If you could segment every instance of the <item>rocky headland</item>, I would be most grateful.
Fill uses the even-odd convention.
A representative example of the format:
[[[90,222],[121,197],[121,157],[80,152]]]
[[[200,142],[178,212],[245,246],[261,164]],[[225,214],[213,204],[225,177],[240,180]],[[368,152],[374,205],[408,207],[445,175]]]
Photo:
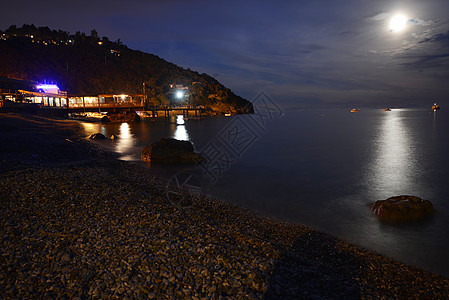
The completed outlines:
[[[130,49],[119,41],[114,42],[105,36],[101,38],[93,31],[90,36],[80,32],[73,34],[60,30],[51,30],[47,27],[38,27],[25,24],[21,27],[11,26],[3,32],[0,29],[0,77],[20,79],[33,82],[41,82],[51,74],[61,90],[73,95],[85,96],[90,95],[117,95],[124,94],[144,96],[146,106],[164,107],[172,105],[203,107],[205,115],[236,114],[246,114],[255,112],[252,103],[236,94],[209,75],[180,67],[155,55],[137,50]],[[180,98],[175,96],[178,90],[185,91],[184,96]],[[115,116],[111,116],[109,120],[114,121]],[[4,89],[11,90],[9,85]]]

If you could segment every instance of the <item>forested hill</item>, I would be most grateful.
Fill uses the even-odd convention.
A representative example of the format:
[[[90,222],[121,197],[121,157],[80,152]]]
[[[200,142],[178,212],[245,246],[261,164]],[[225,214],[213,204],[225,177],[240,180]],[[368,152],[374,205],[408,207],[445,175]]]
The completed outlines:
[[[36,27],[32,25],[24,25],[20,28],[12,26],[4,31],[0,31],[0,76],[41,82],[46,81],[57,82],[60,88],[73,95],[124,94],[142,94],[145,82],[145,93],[150,104],[157,105],[164,105],[173,104],[176,98],[175,93],[177,88],[187,92],[185,97],[181,99],[185,102],[190,101],[190,105],[202,105],[210,109],[211,113],[251,113],[253,108],[250,102],[236,95],[213,78],[206,74],[184,69],[157,56],[130,49],[118,40],[114,42],[105,37],[100,38],[95,30],[91,31],[90,36],[80,32],[73,34],[59,30],[52,30],[47,27]]]

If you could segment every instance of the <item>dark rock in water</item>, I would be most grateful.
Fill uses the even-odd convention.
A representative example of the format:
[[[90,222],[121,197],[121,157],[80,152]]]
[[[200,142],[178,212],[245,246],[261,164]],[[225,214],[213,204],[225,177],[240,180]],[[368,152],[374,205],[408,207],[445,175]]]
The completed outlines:
[[[200,154],[194,152],[194,148],[191,142],[187,141],[182,141],[169,138],[171,139],[162,139],[153,143],[149,146],[146,146],[143,150],[141,156],[142,160],[153,163],[181,163],[194,164],[202,162],[204,159]]]
[[[96,134],[92,134],[88,136],[87,135],[87,139],[99,140],[103,140],[107,138],[101,133],[94,133]]]
[[[123,122],[129,123],[136,122],[140,121],[140,117],[138,116],[136,112],[123,111],[121,112],[109,112],[107,115],[109,122],[116,122],[125,123]],[[103,123],[103,118],[102,121]]]
[[[392,222],[404,222],[420,220],[429,216],[434,212],[434,208],[431,202],[427,200],[423,200],[419,197],[407,195],[403,195],[399,196],[391,197],[385,200],[379,200],[375,202],[371,205],[371,209],[378,218],[383,221]]]

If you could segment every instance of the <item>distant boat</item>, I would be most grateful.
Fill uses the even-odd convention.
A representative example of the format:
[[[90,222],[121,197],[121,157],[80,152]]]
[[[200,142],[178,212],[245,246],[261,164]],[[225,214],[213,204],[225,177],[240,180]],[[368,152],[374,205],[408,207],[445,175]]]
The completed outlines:
[[[383,111],[391,111],[391,109],[389,108],[384,108]]]
[[[435,111],[440,109],[439,105],[436,103],[434,103],[433,107],[432,105],[432,110]]]
[[[225,113],[225,114],[226,117],[230,117],[231,115],[231,113]]]
[[[352,111],[349,112],[360,112],[360,109],[354,109],[356,108],[350,110]]]

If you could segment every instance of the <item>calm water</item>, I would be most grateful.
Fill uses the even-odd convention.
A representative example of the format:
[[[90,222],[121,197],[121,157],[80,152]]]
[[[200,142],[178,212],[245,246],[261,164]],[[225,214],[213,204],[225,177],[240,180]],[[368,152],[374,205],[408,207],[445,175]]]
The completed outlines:
[[[114,134],[119,136],[118,141],[107,141],[102,144],[120,154],[123,160],[139,160],[143,147],[165,136],[192,141],[198,150],[204,150],[215,163],[207,166],[207,176],[202,178],[204,191],[221,199],[236,203],[277,219],[308,225],[360,246],[373,250],[406,263],[415,265],[449,277],[449,188],[449,143],[447,132],[449,128],[449,113],[443,110],[434,113],[427,110],[409,109],[397,109],[390,112],[378,110],[365,110],[359,113],[350,113],[346,111],[305,111],[289,112],[283,116],[271,116],[262,120],[251,116],[216,117],[199,121],[174,118],[168,123],[162,121],[133,124],[115,124],[104,126],[97,124],[83,123],[86,133],[102,132],[107,136]],[[372,202],[400,194],[412,194],[432,201],[437,211],[433,218],[427,221],[413,224],[397,226],[381,224],[372,216],[369,207]],[[199,174],[204,173],[204,169],[196,169]]]

